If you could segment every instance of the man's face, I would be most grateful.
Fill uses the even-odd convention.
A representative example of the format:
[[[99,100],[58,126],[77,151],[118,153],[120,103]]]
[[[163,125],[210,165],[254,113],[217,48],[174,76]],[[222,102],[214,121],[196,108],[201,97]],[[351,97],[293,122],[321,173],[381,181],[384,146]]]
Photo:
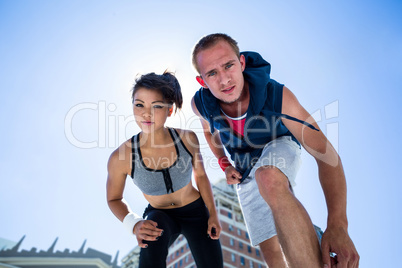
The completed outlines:
[[[225,103],[233,103],[238,100],[243,90],[244,84],[243,71],[245,67],[245,59],[242,54],[239,59],[230,45],[224,41],[220,41],[212,47],[199,52],[196,58],[200,75],[197,80],[201,83],[204,82],[203,88],[209,88],[211,92],[216,98]]]

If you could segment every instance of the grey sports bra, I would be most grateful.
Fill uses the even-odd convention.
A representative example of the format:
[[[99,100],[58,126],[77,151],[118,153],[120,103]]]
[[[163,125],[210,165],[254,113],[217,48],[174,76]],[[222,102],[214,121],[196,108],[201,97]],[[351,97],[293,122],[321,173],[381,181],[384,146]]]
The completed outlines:
[[[168,128],[170,135],[175,146],[177,156],[175,162],[170,167],[156,170],[148,168],[144,163],[139,146],[138,147],[140,134],[135,135],[131,138],[132,150],[132,165],[131,176],[135,185],[145,194],[150,195],[162,195],[172,193],[184,187],[191,181],[192,167],[192,155],[186,147],[175,129]]]

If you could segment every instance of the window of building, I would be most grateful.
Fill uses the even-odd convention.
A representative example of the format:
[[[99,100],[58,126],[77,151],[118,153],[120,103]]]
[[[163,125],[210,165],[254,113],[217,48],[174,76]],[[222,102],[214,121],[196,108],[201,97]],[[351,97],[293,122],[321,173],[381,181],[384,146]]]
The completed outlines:
[[[232,219],[232,217],[233,217],[231,212],[228,212],[228,218]]]
[[[185,262],[188,263],[189,258],[188,254],[185,258]]]
[[[233,230],[233,226],[231,225],[229,225],[229,231],[232,231]]]
[[[182,246],[181,248],[181,253],[185,252],[184,251],[184,248]]]
[[[241,236],[242,232],[241,233],[241,229],[238,228],[237,231],[239,236]]]
[[[245,265],[245,261],[244,257],[240,257],[240,262],[243,267]]]
[[[232,262],[236,262],[236,257],[234,253],[233,254],[232,252],[231,257]]]
[[[239,248],[242,249],[243,249],[243,243],[239,241]]]
[[[254,268],[253,262],[251,259],[249,262],[249,266],[250,268]]]
[[[176,256],[179,256],[179,251],[177,249],[176,254]]]
[[[180,268],[181,267],[183,263],[182,260],[182,258],[179,263]]]
[[[260,256],[260,252],[257,248],[256,251],[256,256]]]
[[[248,232],[245,232],[245,235],[248,240],[249,238]]]
[[[250,245],[248,245],[247,248],[249,253],[252,253],[252,249]]]
[[[232,238],[230,238],[230,245],[233,246],[234,246],[234,239]]]

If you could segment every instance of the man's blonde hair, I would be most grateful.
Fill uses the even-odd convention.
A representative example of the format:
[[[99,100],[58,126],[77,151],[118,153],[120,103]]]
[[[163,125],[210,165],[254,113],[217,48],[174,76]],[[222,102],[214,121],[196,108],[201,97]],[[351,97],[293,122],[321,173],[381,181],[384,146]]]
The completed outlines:
[[[199,74],[200,73],[197,62],[197,56],[200,52],[213,46],[219,42],[220,41],[224,41],[228,43],[232,48],[239,59],[240,57],[240,53],[239,48],[236,41],[228,35],[223,33],[216,33],[214,34],[210,34],[201,38],[194,47],[193,49],[192,56],[192,64]]]

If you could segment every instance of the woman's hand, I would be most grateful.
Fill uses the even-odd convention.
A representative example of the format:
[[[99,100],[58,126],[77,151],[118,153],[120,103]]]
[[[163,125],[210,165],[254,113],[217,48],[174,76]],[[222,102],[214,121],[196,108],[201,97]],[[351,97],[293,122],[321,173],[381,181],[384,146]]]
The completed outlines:
[[[211,215],[208,220],[208,228],[207,232],[210,238],[215,240],[219,239],[220,233],[222,228],[220,224],[220,222],[217,215],[215,214],[216,215]]]
[[[163,230],[158,228],[157,227],[157,223],[151,220],[142,220],[137,223],[134,227],[133,231],[136,236],[138,244],[141,248],[147,248],[148,244],[144,243],[144,239],[146,241],[156,241],[163,234]]]

